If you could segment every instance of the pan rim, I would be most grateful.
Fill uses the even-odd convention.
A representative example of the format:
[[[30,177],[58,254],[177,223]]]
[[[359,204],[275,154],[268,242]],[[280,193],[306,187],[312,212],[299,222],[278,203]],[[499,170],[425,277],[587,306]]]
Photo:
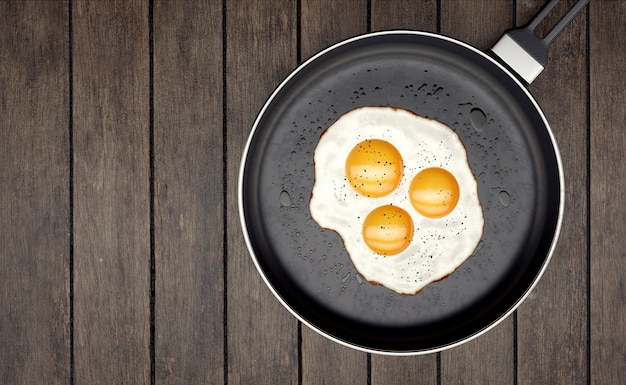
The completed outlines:
[[[392,356],[407,356],[431,354],[456,347],[472,340],[486,333],[511,315],[524,301],[533,290],[544,274],[555,250],[560,234],[564,212],[564,204],[565,192],[563,167],[559,149],[553,132],[543,112],[537,102],[528,89],[511,71],[484,52],[464,42],[444,35],[421,31],[399,29],[367,33],[346,39],[325,48],[296,67],[272,92],[257,115],[245,144],[241,158],[238,176],[237,201],[240,224],[246,246],[255,267],[267,287],[282,306],[290,312],[295,318],[320,335],[339,344],[362,352]],[[303,317],[290,306],[276,290],[271,283],[262,268],[252,244],[244,211],[244,193],[243,189],[246,163],[250,147],[260,122],[270,105],[283,88],[300,72],[304,70],[308,65],[330,52],[342,46],[361,40],[385,35],[410,35],[426,37],[446,41],[460,46],[488,60],[513,80],[519,89],[521,89],[535,108],[541,119],[547,132],[554,152],[559,179],[559,204],[556,224],[550,246],[540,269],[530,285],[521,297],[516,300],[509,310],[478,331],[454,342],[433,347],[428,349],[399,351],[376,349],[343,340],[326,332]]]

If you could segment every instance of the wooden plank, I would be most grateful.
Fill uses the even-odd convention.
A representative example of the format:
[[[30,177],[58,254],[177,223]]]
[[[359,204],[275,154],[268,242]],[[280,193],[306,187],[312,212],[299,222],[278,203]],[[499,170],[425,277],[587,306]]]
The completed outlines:
[[[150,257],[149,66],[148,3],[139,1],[85,2],[75,0],[72,4],[73,29],[74,143],[74,214],[75,243],[74,248],[75,287],[74,297],[75,375],[76,383],[101,384],[124,383],[150,383]]]
[[[437,33],[437,4],[436,0],[396,0],[391,2],[386,0],[371,0],[371,27],[372,31],[392,30],[401,29],[416,30]]]
[[[515,376],[514,351],[514,324],[513,317],[508,317],[486,333],[462,345],[441,353],[441,384],[513,384]]]
[[[590,354],[591,360],[590,377],[593,384],[623,384],[626,371],[626,297],[625,249],[626,229],[623,222],[626,217],[625,195],[626,185],[625,151],[626,145],[626,106],[624,102],[626,95],[623,88],[626,38],[623,32],[626,21],[626,2],[591,2],[589,10],[590,58],[591,81],[590,86],[590,164],[591,168],[590,183],[590,259],[591,279],[590,318],[591,322],[590,339]]]
[[[323,49],[345,39],[367,32],[367,2],[363,0],[335,1],[336,0],[303,0],[301,3],[301,42],[301,55],[304,60]]]
[[[588,179],[587,166],[587,155],[586,98],[587,94],[586,55],[586,17],[584,13],[579,15],[553,43],[550,49],[550,60],[547,67],[531,86],[530,90],[543,110],[554,133],[561,152],[565,177],[565,209],[560,238],[548,268],[533,292],[518,310],[518,384],[552,383],[557,384],[587,384],[587,320],[586,315],[587,293],[587,194],[585,186]],[[526,24],[543,5],[543,0],[517,5],[517,21],[519,25]],[[570,8],[572,1],[559,3],[537,32],[542,37],[553,23]]]
[[[373,31],[383,30],[406,29],[437,32],[437,2],[433,0],[411,1],[403,0],[390,2],[383,0],[371,0],[371,27]],[[373,354],[371,358],[371,385],[418,384],[433,384],[437,382],[438,374],[437,355],[433,354],[421,356],[401,357],[382,356]]]
[[[301,2],[301,56],[306,59],[321,50],[347,38],[367,32],[367,2],[362,0],[353,0],[340,2],[332,0],[306,0]],[[306,326],[302,326],[302,340],[301,351],[302,361],[301,372],[303,384],[317,384],[322,383],[331,384],[366,383],[368,374],[367,363],[367,354],[342,346],[323,337]]]
[[[0,334],[0,384],[63,384],[70,382],[70,301],[69,278],[70,255],[69,154],[69,80],[68,7],[66,2],[49,2],[26,1],[22,2],[0,2],[0,118],[0,216]]]
[[[292,1],[264,1],[246,0],[226,3],[226,85],[227,197],[226,202],[227,236],[227,340],[228,384],[249,384],[256,383],[279,384],[298,383],[298,334],[297,321],[273,296],[254,267],[244,242],[238,217],[237,200],[237,183],[241,157],[245,143],[257,114],[273,90],[296,65],[297,48],[296,35],[296,4]]]
[[[515,370],[514,361],[514,318],[510,317],[502,321],[500,325],[468,343],[441,353],[441,384],[468,384],[483,383],[504,384],[513,383]],[[512,8],[512,1],[463,1],[441,0],[441,34],[456,38],[482,50],[486,50],[494,44],[504,31],[513,25]]]
[[[315,332],[305,326],[302,326],[302,384],[346,384],[350,383],[361,384],[367,383],[368,373],[367,354],[331,341]]]
[[[438,375],[436,354],[403,357],[375,355],[371,355],[371,385],[400,385],[407,384],[424,385],[437,384]]]
[[[156,271],[155,294],[155,361],[156,382],[166,384],[215,384],[224,382],[223,279],[223,218],[222,85],[222,1],[190,1],[182,3],[173,0],[154,2],[154,93],[155,259]]]
[[[486,0],[476,1],[478,0],[441,0],[440,20],[441,26],[441,34],[456,38],[481,50],[486,50],[492,47],[494,43],[498,40],[505,30],[513,26],[513,0],[500,0],[496,1]]]

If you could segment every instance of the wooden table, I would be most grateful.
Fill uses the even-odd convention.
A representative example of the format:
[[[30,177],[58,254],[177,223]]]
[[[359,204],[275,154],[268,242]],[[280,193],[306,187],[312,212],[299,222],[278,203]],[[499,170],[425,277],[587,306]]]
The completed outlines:
[[[626,1],[594,0],[552,45],[549,66],[530,87],[550,122],[561,150],[565,174],[565,214],[560,241],[542,281],[517,311],[492,330],[469,343],[440,353],[410,357],[392,357],[363,353],[329,341],[299,323],[271,294],[255,269],[244,244],[237,213],[237,177],[242,150],[255,117],[274,87],[302,61],[334,42],[369,31],[400,28],[440,32],[487,50],[508,27],[524,24],[540,7],[544,0],[398,0],[89,1],[0,1],[0,384],[8,384],[566,384],[626,384],[626,201],[626,91]],[[551,22],[572,3],[567,1],[558,5]]]

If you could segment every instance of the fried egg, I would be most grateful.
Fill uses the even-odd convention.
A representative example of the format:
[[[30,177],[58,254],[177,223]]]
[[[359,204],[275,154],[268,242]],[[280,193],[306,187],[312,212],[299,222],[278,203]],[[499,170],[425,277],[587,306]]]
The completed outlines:
[[[450,127],[436,120],[422,117],[407,110],[390,107],[362,107],[347,112],[323,132],[314,152],[315,178],[309,206],[312,218],[323,228],[335,231],[340,235],[349,256],[360,275],[369,282],[382,285],[398,293],[410,295],[416,294],[429,284],[447,277],[472,255],[482,236],[484,220],[477,190],[477,184],[468,162],[466,150],[460,138]]]

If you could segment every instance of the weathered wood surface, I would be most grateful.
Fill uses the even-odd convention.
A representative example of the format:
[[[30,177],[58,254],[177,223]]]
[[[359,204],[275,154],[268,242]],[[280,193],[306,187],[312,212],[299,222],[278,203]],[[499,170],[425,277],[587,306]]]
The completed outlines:
[[[295,2],[243,0],[226,4],[225,34],[226,50],[225,56],[226,106],[225,136],[226,184],[226,242],[225,257],[227,261],[226,287],[227,315],[226,319],[227,337],[227,383],[298,383],[298,326],[297,322],[274,298],[255,269],[245,247],[238,218],[237,197],[237,183],[241,154],[257,113],[273,89],[297,64],[297,11]]]
[[[119,383],[146,383],[150,381],[150,169],[150,77],[148,7],[145,2],[98,2],[72,1],[71,15],[73,143],[73,238],[73,284],[73,372],[76,383],[104,384]]]
[[[589,101],[589,178],[588,182],[589,206],[588,227],[577,225],[578,234],[586,234],[589,239],[589,267],[590,303],[587,309],[588,313],[590,349],[589,356],[589,374],[592,383],[605,384],[623,383],[626,370],[626,264],[626,197],[624,192],[626,187],[626,131],[622,128],[626,122],[626,99],[623,87],[624,71],[626,60],[624,29],[626,22],[626,2],[613,2],[606,4],[595,2],[589,10]]]
[[[269,292],[248,255],[238,221],[237,184],[240,157],[255,117],[272,90],[300,62],[333,43],[365,32],[392,29],[415,29],[441,33],[487,50],[507,27],[524,24],[541,7],[543,0],[454,0],[145,1],[92,2],[88,1],[0,1],[0,339],[0,384],[223,384],[464,384],[621,384],[626,370],[626,262],[625,203],[626,93],[623,88],[626,2],[594,0],[551,46],[549,65],[530,88],[547,117],[559,145],[565,174],[565,212],[560,241],[541,281],[517,311],[491,331],[468,343],[437,354],[412,357],[389,357],[352,350],[325,339],[296,320]],[[539,29],[542,35],[573,0],[562,1]]]
[[[565,181],[565,211],[560,239],[550,264],[535,290],[518,310],[517,335],[519,384],[557,383],[584,384],[588,379],[587,357],[589,348],[587,344],[588,258],[587,252],[588,234],[583,230],[588,218],[587,194],[581,193],[581,186],[585,186],[589,177],[587,168],[588,156],[587,150],[589,133],[587,125],[588,104],[587,100],[587,58],[582,49],[586,44],[586,10],[569,25],[567,30],[554,42],[549,65],[542,74],[542,79],[531,85],[530,89],[545,113],[562,152]],[[517,7],[518,25],[530,19],[542,2],[534,1]],[[573,1],[565,1],[556,6],[550,16],[564,14]],[[537,33],[542,37],[555,21],[548,18]],[[543,359],[529,359],[536,354]]]
[[[153,139],[155,291],[154,316],[154,337],[156,384],[222,383],[224,376],[223,342],[224,338],[224,272],[223,268],[224,174],[222,165],[223,143],[222,8],[220,3],[200,1],[187,2],[185,7],[180,7],[180,1],[156,1],[153,8],[154,81],[153,88],[154,116]]]
[[[71,264],[70,251],[70,138],[68,129],[70,122],[68,23],[68,5],[62,2],[44,4],[32,2],[0,2],[0,253],[0,384],[67,383],[71,374],[71,349],[72,337],[70,291]]]

